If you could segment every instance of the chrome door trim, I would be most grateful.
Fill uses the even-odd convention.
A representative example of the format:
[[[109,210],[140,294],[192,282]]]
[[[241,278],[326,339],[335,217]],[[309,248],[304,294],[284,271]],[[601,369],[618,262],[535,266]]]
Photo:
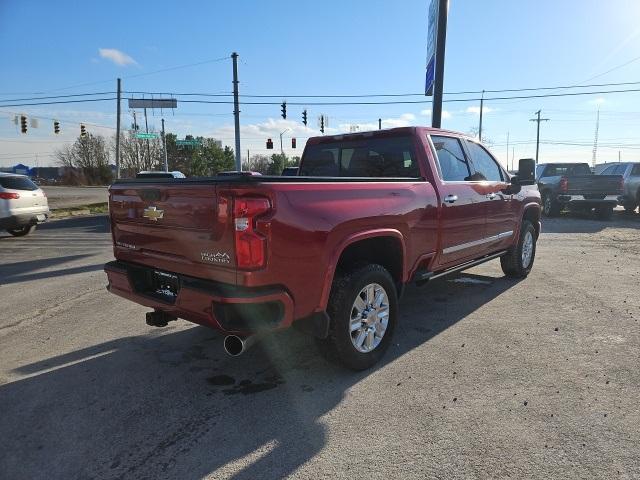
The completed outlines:
[[[481,239],[453,246],[443,249],[443,254],[448,254],[453,253],[458,251],[488,243],[512,236],[514,231],[506,231],[490,237],[486,237]]]

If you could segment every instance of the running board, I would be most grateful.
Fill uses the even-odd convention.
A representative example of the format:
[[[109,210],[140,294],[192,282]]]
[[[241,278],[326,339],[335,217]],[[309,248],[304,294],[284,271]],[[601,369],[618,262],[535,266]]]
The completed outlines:
[[[455,267],[450,268],[446,270],[438,272],[420,271],[416,272],[413,279],[417,285],[421,285],[427,282],[447,275],[465,270],[502,256],[507,253],[508,250],[503,250],[487,256],[467,262]]]

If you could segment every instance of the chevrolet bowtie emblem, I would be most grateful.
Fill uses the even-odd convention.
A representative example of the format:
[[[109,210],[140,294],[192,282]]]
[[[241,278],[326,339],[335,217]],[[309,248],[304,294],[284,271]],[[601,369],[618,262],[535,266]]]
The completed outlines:
[[[157,223],[158,220],[163,218],[164,211],[162,210],[158,210],[155,206],[151,206],[143,210],[143,217],[148,218],[149,220],[156,221]]]

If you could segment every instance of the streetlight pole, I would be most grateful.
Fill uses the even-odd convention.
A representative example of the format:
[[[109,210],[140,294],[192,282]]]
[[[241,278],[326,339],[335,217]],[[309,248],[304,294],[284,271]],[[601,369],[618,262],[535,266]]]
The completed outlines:
[[[290,130],[290,128],[288,128],[283,131],[283,132],[280,133],[280,141],[281,151],[281,155],[284,155],[283,146],[283,134]]]

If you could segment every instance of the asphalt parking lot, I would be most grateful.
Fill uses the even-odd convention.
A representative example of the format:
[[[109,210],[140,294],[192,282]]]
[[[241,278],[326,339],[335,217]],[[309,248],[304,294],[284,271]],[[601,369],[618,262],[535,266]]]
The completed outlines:
[[[161,330],[144,325],[144,308],[107,293],[102,266],[112,256],[106,216],[63,219],[40,226],[32,236],[17,239],[0,232],[0,477],[9,479],[142,478],[201,479],[316,478],[640,478],[640,368],[640,214],[629,216],[617,212],[611,223],[573,216],[544,221],[533,273],[521,283],[505,279],[496,261],[420,288],[409,288],[401,303],[402,320],[393,345],[380,366],[358,374],[328,364],[316,354],[312,340],[292,330],[271,336],[238,359],[224,356],[221,334],[180,320]]]

